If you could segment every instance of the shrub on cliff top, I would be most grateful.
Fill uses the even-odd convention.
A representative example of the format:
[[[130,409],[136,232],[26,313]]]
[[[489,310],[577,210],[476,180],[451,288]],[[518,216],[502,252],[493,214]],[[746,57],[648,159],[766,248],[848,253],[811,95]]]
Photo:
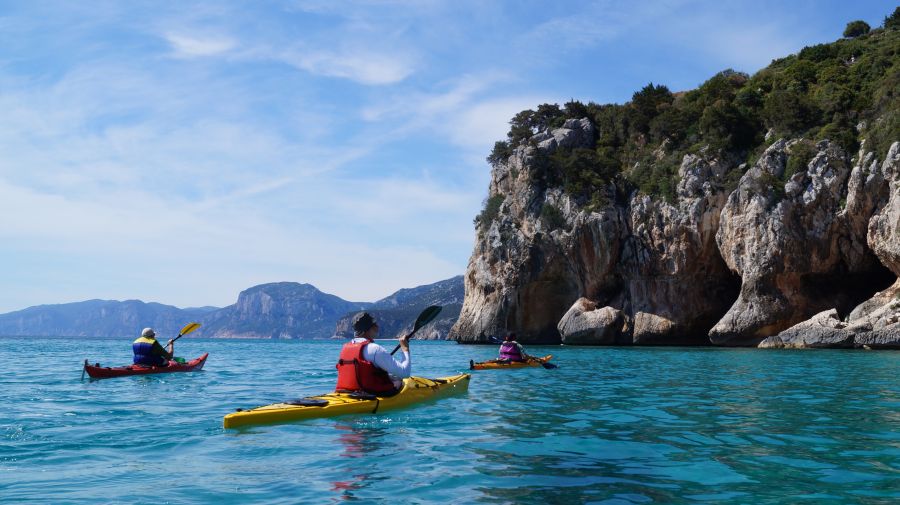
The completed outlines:
[[[828,44],[819,44],[802,49],[798,54],[776,60],[752,76],[729,69],[718,73],[692,91],[673,93],[665,86],[651,83],[636,92],[627,104],[586,104],[572,100],[564,105],[542,104],[535,110],[522,111],[513,118],[506,142],[498,142],[488,159],[493,163],[504,160],[516,146],[527,142],[536,132],[561,126],[567,118],[588,118],[593,124],[597,141],[588,149],[561,150],[541,161],[542,180],[550,186],[560,187],[580,201],[592,200],[615,180],[652,195],[673,199],[679,163],[685,154],[698,154],[738,162],[752,157],[766,147],[765,134],[771,128],[775,137],[800,137],[808,139],[828,139],[853,154],[864,137],[867,148],[883,159],[891,143],[900,139],[900,20],[900,7],[885,19],[884,28],[872,31],[862,22],[849,23],[847,37]]]
[[[513,154],[513,150],[509,143],[505,141],[496,141],[491,153],[487,158],[488,163],[494,166],[502,162],[504,162]]]
[[[870,32],[871,28],[865,21],[859,20],[848,23],[843,33],[843,37],[854,38],[863,35]]]
[[[886,17],[883,24],[885,29],[892,30],[900,29],[900,7],[896,7],[892,14]]]

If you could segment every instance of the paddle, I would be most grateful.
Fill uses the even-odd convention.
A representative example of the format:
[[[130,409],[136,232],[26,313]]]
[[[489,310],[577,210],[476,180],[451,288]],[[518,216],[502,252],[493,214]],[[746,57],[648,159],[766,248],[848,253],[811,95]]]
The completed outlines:
[[[197,322],[191,322],[184,326],[181,330],[179,334],[173,339],[172,339],[171,343],[173,343],[183,336],[188,334],[194,331],[199,328],[201,324]]]
[[[426,308],[422,311],[415,322],[413,331],[404,338],[408,339],[411,338],[418,330],[429,323],[441,312],[442,308],[441,306],[434,305]],[[401,347],[399,343],[391,353],[391,355],[395,354]]]
[[[558,368],[558,366],[552,363],[546,362],[540,362],[541,366],[546,369],[554,369]],[[532,361],[538,359],[536,358],[531,357]]]
[[[167,348],[171,344],[172,344],[183,336],[188,334],[194,331],[199,328],[201,324],[197,322],[191,322],[184,326],[180,331],[178,335],[167,344]],[[185,359],[181,358],[177,358],[173,356],[173,360],[179,363],[183,363]]]

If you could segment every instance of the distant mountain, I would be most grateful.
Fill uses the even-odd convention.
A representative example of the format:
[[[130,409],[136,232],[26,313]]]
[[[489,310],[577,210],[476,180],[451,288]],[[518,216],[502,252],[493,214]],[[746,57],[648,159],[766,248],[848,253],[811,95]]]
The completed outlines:
[[[349,338],[353,336],[352,319],[361,310],[365,310],[371,313],[379,323],[379,333],[381,337],[392,338],[411,331],[416,318],[423,309],[430,305],[441,305],[443,309],[436,320],[423,328],[416,334],[416,338],[425,339],[446,339],[449,331],[458,318],[464,296],[464,284],[462,275],[432,284],[411,288],[402,289],[387,297],[372,304],[368,307],[346,314],[338,320],[334,333],[334,338]]]
[[[200,336],[243,338],[326,338],[331,336],[336,320],[348,312],[364,310],[373,304],[365,302],[348,302],[334,295],[321,292],[312,285],[289,282],[280,282],[255,286],[241,292],[235,304],[208,314],[200,320],[204,326],[196,333]]]
[[[86,336],[136,338],[143,327],[153,327],[164,341],[173,336],[188,322],[197,321],[203,325],[191,336],[238,338],[276,338],[309,339],[353,336],[350,324],[353,314],[369,309],[379,320],[382,336],[391,337],[410,329],[420,311],[426,306],[436,304],[445,306],[437,320],[419,331],[417,338],[443,339],[459,315],[464,293],[462,275],[438,283],[401,290],[377,302],[350,302],[333,295],[322,292],[310,284],[283,282],[258,285],[241,291],[235,304],[223,308],[203,307],[182,309],[172,306],[135,300],[121,301],[96,300],[56,305],[42,305],[0,315],[0,336]]]
[[[0,315],[0,335],[11,336],[87,336],[110,337],[138,337],[143,327],[152,327],[163,337],[176,335],[186,322],[199,319],[217,309],[212,307],[181,309],[173,306],[156,303],[147,303],[137,300],[116,301],[108,300],[89,300],[75,303],[36,306]]]

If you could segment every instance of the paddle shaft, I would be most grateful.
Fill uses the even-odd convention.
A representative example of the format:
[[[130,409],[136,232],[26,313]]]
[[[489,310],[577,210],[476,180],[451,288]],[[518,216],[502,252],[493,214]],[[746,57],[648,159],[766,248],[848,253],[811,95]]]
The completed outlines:
[[[390,355],[394,355],[401,347],[401,344],[398,344],[393,350]],[[408,340],[410,338],[416,333],[417,329],[412,332],[403,338],[407,339]]]

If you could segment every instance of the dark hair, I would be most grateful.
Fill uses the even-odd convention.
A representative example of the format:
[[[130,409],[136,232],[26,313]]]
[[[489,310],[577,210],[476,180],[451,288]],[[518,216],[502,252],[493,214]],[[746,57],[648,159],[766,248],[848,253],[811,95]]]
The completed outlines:
[[[356,334],[360,334],[364,333],[376,325],[375,319],[368,312],[364,312],[356,318],[353,324],[353,328]]]
[[[514,332],[510,332],[505,336],[504,340],[507,341],[514,341],[516,340],[516,336]]]

